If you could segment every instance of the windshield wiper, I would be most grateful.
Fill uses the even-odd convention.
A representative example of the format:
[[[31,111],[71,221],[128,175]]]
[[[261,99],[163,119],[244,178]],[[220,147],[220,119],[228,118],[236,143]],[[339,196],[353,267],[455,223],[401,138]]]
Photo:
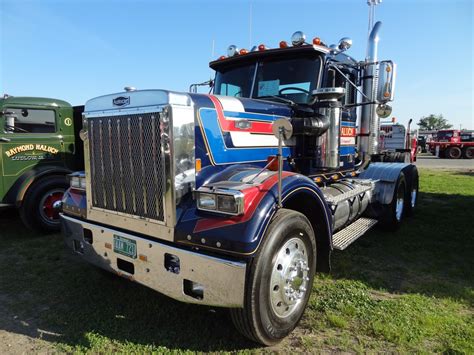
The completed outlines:
[[[258,99],[275,99],[281,102],[289,104],[292,106],[296,106],[296,103],[293,101],[289,99],[287,99],[274,95],[269,95],[265,96],[259,96],[255,98]]]

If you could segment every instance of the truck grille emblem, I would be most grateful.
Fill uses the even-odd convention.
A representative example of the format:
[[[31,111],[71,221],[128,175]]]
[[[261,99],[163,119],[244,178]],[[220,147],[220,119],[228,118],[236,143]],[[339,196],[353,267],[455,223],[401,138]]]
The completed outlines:
[[[120,97],[116,97],[118,98],[113,99],[113,105],[118,106],[125,106],[130,104],[130,97],[126,97],[122,96]]]

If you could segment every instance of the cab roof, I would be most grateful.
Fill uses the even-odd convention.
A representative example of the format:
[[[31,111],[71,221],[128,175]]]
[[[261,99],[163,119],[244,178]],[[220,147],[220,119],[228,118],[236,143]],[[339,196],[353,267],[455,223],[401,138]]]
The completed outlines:
[[[230,67],[250,62],[254,62],[257,60],[267,58],[274,58],[298,55],[298,54],[305,55],[309,55],[314,54],[315,56],[320,55],[325,55],[329,53],[329,48],[321,45],[305,45],[301,46],[295,46],[283,48],[275,48],[255,51],[251,51],[246,54],[241,54],[216,60],[209,63],[210,68],[217,71],[222,68]]]
[[[0,105],[7,105],[5,104],[14,105],[40,106],[55,107],[73,107],[68,102],[61,100],[52,98],[32,97],[24,97],[8,96],[0,98]]]

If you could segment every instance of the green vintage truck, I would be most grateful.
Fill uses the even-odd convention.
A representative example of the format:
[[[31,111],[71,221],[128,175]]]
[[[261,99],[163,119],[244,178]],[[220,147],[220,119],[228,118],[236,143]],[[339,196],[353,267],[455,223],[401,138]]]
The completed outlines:
[[[59,229],[59,211],[64,190],[69,186],[67,175],[72,172],[83,169],[83,156],[82,142],[79,138],[79,131],[82,126],[82,116],[83,106],[74,107],[65,101],[47,98],[27,97],[17,97],[5,95],[0,100],[0,216],[5,208],[18,208],[22,219],[25,225],[32,230],[44,232],[51,232]]]

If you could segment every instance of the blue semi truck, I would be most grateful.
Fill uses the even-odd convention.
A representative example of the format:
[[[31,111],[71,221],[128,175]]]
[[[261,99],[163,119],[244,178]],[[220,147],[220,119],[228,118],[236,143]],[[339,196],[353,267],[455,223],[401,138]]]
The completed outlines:
[[[318,37],[309,42],[303,32],[295,32],[290,43],[282,41],[276,49],[262,44],[250,50],[229,46],[227,54],[209,64],[215,72],[211,94],[204,94],[127,88],[124,92],[93,98],[86,103],[81,137],[84,141],[85,171],[70,175],[71,186],[63,200],[62,228],[67,245],[88,262],[151,288],[180,301],[229,308],[236,328],[249,339],[267,345],[275,344],[291,332],[301,319],[309,298],[315,273],[330,271],[330,255],[334,249],[343,250],[376,225],[395,230],[407,215],[413,214],[418,196],[418,171],[411,163],[386,163],[379,148],[380,118],[390,114],[389,102],[393,100],[396,65],[392,61],[380,61],[377,52],[381,22],[371,25],[366,60],[359,61],[346,54],[353,41],[345,37],[336,45],[328,46]],[[379,1],[369,1],[371,8]]]

